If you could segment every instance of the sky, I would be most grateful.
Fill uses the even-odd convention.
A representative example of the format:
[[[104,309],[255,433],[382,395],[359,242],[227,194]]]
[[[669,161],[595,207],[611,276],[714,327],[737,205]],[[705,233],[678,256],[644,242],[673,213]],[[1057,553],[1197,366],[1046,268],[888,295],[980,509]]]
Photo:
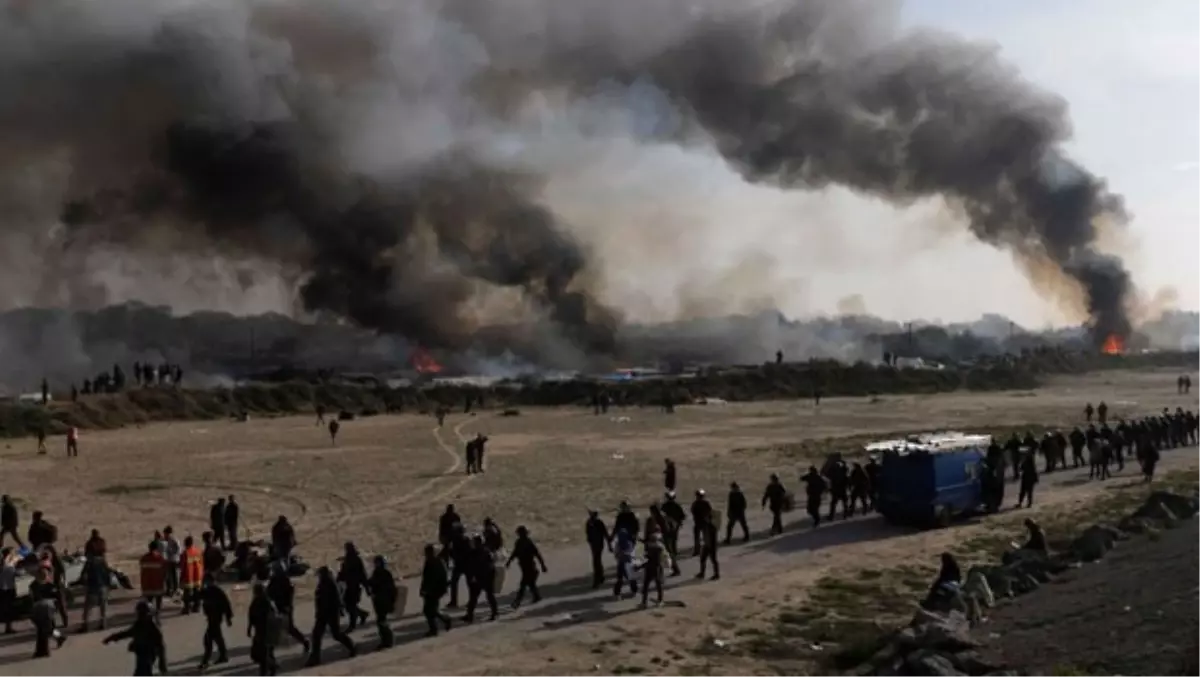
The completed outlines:
[[[792,318],[848,311],[866,312],[897,320],[971,321],[984,313],[1002,313],[1030,328],[1075,324],[1084,319],[1077,311],[1037,294],[1006,253],[977,242],[936,202],[901,209],[839,189],[797,194],[744,183],[717,157],[665,148],[628,164],[616,151],[610,164],[600,154],[589,169],[609,177],[572,210],[570,198],[554,200],[590,244],[603,252],[611,300],[635,317],[646,318],[703,313],[740,312],[774,306]],[[1175,306],[1192,310],[1200,307],[1197,255],[1200,245],[1200,4],[1193,0],[1161,0],[1140,4],[1111,0],[1066,1],[1062,0],[907,0],[900,18],[906,27],[934,28],[991,44],[1030,81],[1067,99],[1075,134],[1066,151],[1123,196],[1132,219],[1126,230],[1103,244],[1123,255],[1144,298],[1172,299]],[[626,205],[619,219],[614,219],[605,205]],[[644,233],[661,233],[657,243]],[[635,234],[639,247],[627,246]]]
[[[820,192],[790,192],[748,183],[712,151],[666,144],[654,147],[607,138],[583,157],[559,130],[541,146],[523,149],[539,167],[553,169],[545,191],[548,202],[583,243],[594,250],[605,301],[636,321],[776,309],[791,317],[861,311],[897,320],[964,321],[989,313],[1004,314],[1030,328],[1077,323],[1084,318],[1035,292],[1008,254],[977,242],[936,200],[902,209],[834,187]],[[993,45],[1032,82],[1067,99],[1076,134],[1066,150],[1123,197],[1132,219],[1127,231],[1105,244],[1122,252],[1144,297],[1172,299],[1181,309],[1200,309],[1200,189],[1200,1],[1156,0],[1142,4],[1121,0],[906,0],[900,17],[906,26],[935,28]],[[235,274],[218,269],[203,295],[190,292],[200,266],[178,266],[172,258],[165,271],[153,270],[153,286],[140,273],[111,270],[105,282],[114,300],[130,298],[172,305],[181,311],[210,308],[239,312],[288,311],[294,291],[279,278],[265,275],[263,284],[248,289],[221,283]],[[651,97],[639,100],[634,91],[630,99],[649,104],[630,114],[632,129],[665,123]],[[552,113],[535,125],[555,124]],[[567,113],[567,127],[580,122]]]
[[[964,2],[953,0],[908,0],[902,18],[908,25],[934,27],[998,45],[1002,56],[1036,84],[1060,94],[1068,101],[1076,135],[1067,150],[1095,173],[1106,178],[1112,190],[1123,195],[1132,218],[1124,251],[1142,292],[1151,295],[1172,287],[1182,308],[1200,308],[1197,256],[1200,246],[1200,4],[1192,0],[1157,0],[1145,4],[1114,0],[1019,0]],[[937,259],[956,261],[955,270],[971,276],[972,298],[998,305],[997,309],[1028,323],[1061,322],[1055,307],[1036,298],[1003,255],[976,244],[964,241],[936,249]],[[948,318],[970,312],[945,294],[931,294],[925,307],[909,308],[919,314],[942,314]],[[937,284],[937,279],[918,274],[919,285]]]

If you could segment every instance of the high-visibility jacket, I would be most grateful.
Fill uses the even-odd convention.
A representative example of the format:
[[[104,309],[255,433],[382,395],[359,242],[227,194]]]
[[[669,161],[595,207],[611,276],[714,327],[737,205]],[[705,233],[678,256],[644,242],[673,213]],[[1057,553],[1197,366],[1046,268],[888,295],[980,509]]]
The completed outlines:
[[[198,589],[201,585],[204,575],[203,557],[200,549],[193,545],[184,551],[184,565],[182,569],[180,582],[182,587],[186,589]]]
[[[140,579],[141,589],[144,596],[160,596],[165,594],[166,564],[165,559],[160,552],[154,551],[147,553],[140,558]]]

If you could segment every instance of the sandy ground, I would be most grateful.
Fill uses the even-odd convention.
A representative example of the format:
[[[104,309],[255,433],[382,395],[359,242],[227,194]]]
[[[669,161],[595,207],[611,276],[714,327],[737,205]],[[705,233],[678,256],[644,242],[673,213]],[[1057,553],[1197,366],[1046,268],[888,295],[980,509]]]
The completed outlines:
[[[771,450],[781,445],[850,435],[985,425],[1077,423],[1085,400],[1108,402],[1114,418],[1181,406],[1196,407],[1195,398],[1174,394],[1175,372],[1111,372],[1061,380],[1032,392],[832,399],[815,409],[809,401],[680,408],[675,415],[635,408],[598,417],[583,409],[526,410],[518,417],[453,415],[439,431],[431,419],[414,415],[379,417],[346,423],[335,447],[310,418],[167,424],[89,435],[81,440],[81,457],[69,460],[57,449],[47,456],[33,456],[30,442],[13,442],[0,457],[20,485],[7,487],[26,507],[44,510],[67,542],[81,544],[91,526],[101,529],[118,559],[133,559],[154,529],[172,523],[181,534],[205,529],[208,500],[230,492],[238,496],[246,526],[261,536],[277,514],[287,514],[296,526],[303,554],[316,564],[331,563],[345,540],[353,539],[365,553],[385,552],[401,572],[415,571],[421,545],[434,535],[437,514],[451,501],[469,523],[491,514],[508,532],[520,522],[529,526],[548,556],[547,601],[492,623],[457,631],[439,640],[412,642],[423,629],[417,618],[396,623],[402,647],[345,662],[340,648],[328,648],[324,673],[564,673],[637,669],[648,672],[757,672],[770,669],[698,650],[705,642],[755,618],[784,596],[803,596],[804,586],[830,568],[924,557],[978,525],[916,535],[887,528],[876,518],[837,523],[811,533],[801,525],[782,537],[724,550],[723,582],[698,585],[689,577],[673,580],[667,597],[688,605],[634,613],[634,604],[590,593],[585,550],[579,546],[586,505],[609,511],[623,497],[643,506],[659,496],[662,459],[672,457],[679,463],[681,494],[704,486],[720,501],[729,480],[740,480],[753,502],[772,470],[795,482],[797,463]],[[0,637],[0,672],[19,674],[121,674],[131,669],[131,656],[120,647],[99,648],[99,633],[73,637],[51,659],[32,662],[30,636]],[[197,664],[202,630],[196,619],[169,617],[165,623],[173,672]],[[467,478],[459,454],[462,442],[477,431],[491,435],[487,474]],[[1043,502],[1074,501],[1105,489],[1100,483],[1069,482],[1070,486],[1043,493]],[[240,618],[229,636],[234,660],[227,673],[251,675]],[[1195,467],[1195,453],[1185,450],[1165,457],[1163,467]],[[280,651],[286,669],[298,668],[297,647]],[[1070,476],[1059,472],[1043,483],[1049,489]],[[311,619],[311,608],[301,607],[297,614],[302,627]],[[113,610],[117,622],[128,619],[128,603]],[[245,610],[244,591],[234,591],[236,608]],[[362,635],[373,646],[373,629]],[[756,514],[755,529],[766,526]]]

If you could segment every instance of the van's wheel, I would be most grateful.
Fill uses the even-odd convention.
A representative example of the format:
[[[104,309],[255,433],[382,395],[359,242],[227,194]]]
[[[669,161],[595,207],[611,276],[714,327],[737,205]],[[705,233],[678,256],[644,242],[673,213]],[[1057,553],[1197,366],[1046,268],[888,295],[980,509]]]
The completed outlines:
[[[935,510],[935,517],[934,521],[937,528],[946,528],[950,526],[952,515],[952,511],[949,505],[940,505]]]

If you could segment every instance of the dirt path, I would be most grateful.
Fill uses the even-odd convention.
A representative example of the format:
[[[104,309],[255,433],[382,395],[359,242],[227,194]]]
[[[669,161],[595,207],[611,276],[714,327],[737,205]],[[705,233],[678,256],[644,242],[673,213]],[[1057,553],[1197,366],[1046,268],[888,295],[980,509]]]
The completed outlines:
[[[683,671],[686,661],[703,660],[691,655],[703,635],[732,632],[725,623],[777,601],[831,568],[861,566],[863,562],[930,558],[941,546],[988,526],[986,521],[946,530],[915,533],[886,526],[876,515],[839,522],[812,531],[794,514],[784,535],[771,539],[762,538],[770,518],[752,509],[751,525],[757,537],[748,544],[722,549],[723,580],[718,583],[695,581],[696,560],[686,559],[682,578],[668,579],[667,607],[640,611],[633,600],[613,600],[608,589],[592,592],[586,548],[545,549],[550,572],[543,577],[544,602],[513,612],[503,607],[500,622],[458,628],[434,640],[420,639],[424,631],[416,597],[410,597],[404,617],[395,623],[398,647],[348,660],[340,647],[327,644],[321,674],[576,673],[593,671],[612,672],[617,665],[676,655],[647,669],[657,672]],[[102,647],[100,632],[74,636],[50,658],[31,662],[32,640],[27,631],[15,636],[0,636],[0,674],[54,675],[69,674],[129,674],[133,659],[123,646]],[[172,673],[192,673],[200,658],[203,623],[199,618],[178,616],[170,611],[164,623]],[[1039,500],[1041,506],[1078,502],[1134,475],[1134,469],[1127,468],[1125,475],[1106,483],[1081,481],[1087,472],[1073,471],[1045,475]],[[233,661],[217,674],[257,675],[256,666],[249,665],[244,591],[235,592],[236,622],[226,635]],[[1163,470],[1198,466],[1194,447],[1164,453]],[[283,671],[302,669],[303,657],[296,645],[279,650]],[[127,600],[110,608],[110,627],[120,627],[129,620],[131,606]],[[300,628],[307,630],[312,617],[312,605],[302,601],[296,613]],[[355,633],[364,650],[375,647],[374,627]],[[511,576],[501,605],[510,600],[517,581]],[[685,530],[681,551],[690,546],[690,530]],[[448,445],[439,444],[446,453],[457,455]],[[462,422],[453,430],[461,439]],[[692,662],[686,671],[701,670]]]

